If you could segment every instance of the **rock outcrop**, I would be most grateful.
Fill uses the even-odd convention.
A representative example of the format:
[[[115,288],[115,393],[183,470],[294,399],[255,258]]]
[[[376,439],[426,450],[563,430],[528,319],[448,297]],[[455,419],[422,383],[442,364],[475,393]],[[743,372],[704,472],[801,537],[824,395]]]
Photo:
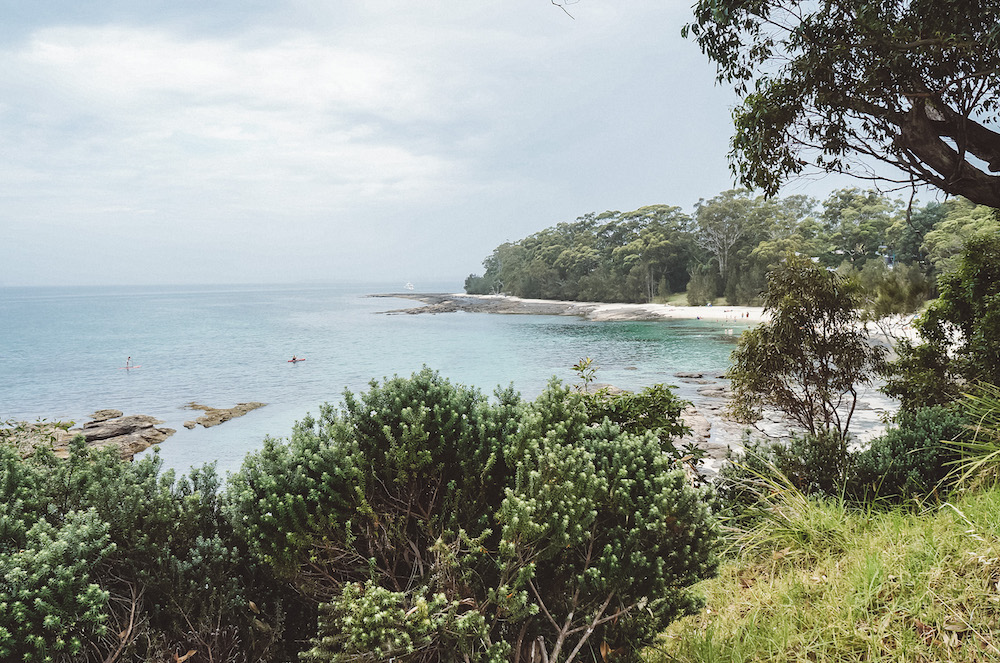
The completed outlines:
[[[239,403],[235,406],[231,408],[215,408],[191,402],[186,406],[190,409],[204,410],[205,414],[192,421],[188,421],[183,424],[187,429],[193,429],[198,423],[206,428],[218,425],[234,418],[242,416],[255,409],[266,406],[266,403],[254,402]]]
[[[91,415],[92,420],[77,428],[69,428],[65,425],[44,422],[32,424],[23,424],[10,434],[10,439],[24,455],[31,454],[35,448],[49,446],[57,457],[68,458],[70,442],[78,435],[82,435],[88,447],[95,448],[115,447],[123,459],[130,460],[138,453],[166,439],[175,433],[174,429],[157,427],[164,422],[147,415],[134,415],[124,416],[119,410],[100,410]]]
[[[175,433],[174,429],[157,427],[162,421],[148,415],[128,415],[87,422],[79,431],[87,441],[88,446],[99,448],[110,446],[117,447],[122,458],[130,460],[135,454],[163,441]],[[74,433],[74,428],[68,433]]]

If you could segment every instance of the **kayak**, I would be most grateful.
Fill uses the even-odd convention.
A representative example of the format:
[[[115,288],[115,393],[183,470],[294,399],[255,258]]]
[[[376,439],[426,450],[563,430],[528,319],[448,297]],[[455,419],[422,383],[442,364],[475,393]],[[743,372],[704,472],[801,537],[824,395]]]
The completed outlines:
[[[305,358],[296,358],[298,359],[287,360],[289,364],[290,363],[294,363],[298,362],[305,361]]]

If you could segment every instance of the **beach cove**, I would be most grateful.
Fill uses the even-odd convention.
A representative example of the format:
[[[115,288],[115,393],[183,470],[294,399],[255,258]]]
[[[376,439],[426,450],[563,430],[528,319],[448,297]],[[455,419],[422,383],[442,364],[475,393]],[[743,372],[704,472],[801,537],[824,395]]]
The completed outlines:
[[[407,299],[421,302],[423,306],[388,311],[387,314],[438,314],[460,312],[511,315],[555,315],[579,317],[592,322],[703,320],[722,324],[723,333],[731,336],[770,318],[764,307],[740,306],[679,306],[671,304],[579,302],[539,299],[527,299],[505,295],[473,295],[462,293],[393,293],[372,296]],[[691,429],[691,437],[709,453],[705,463],[709,470],[716,471],[730,449],[740,449],[746,434],[777,439],[787,438],[796,426],[777,411],[765,411],[763,420],[751,428],[733,421],[725,412],[729,393],[729,382],[720,371],[693,371],[675,372],[669,381],[692,405],[684,411],[684,421]],[[860,387],[860,398],[853,418],[852,431],[856,446],[862,446],[885,430],[887,421],[898,407],[897,401],[879,392],[876,385]],[[882,330],[872,329],[872,342],[891,345],[891,341]],[[899,336],[913,336],[912,327],[901,323],[896,331]],[[725,326],[726,322],[738,324],[739,328]]]
[[[633,391],[658,383],[673,385],[678,396],[693,403],[704,421],[691,424],[719,455],[741,439],[743,428],[722,418],[727,382],[722,378],[739,335],[761,319],[762,309],[536,301],[490,296],[451,295],[456,284],[428,284],[428,292],[394,292],[400,285],[366,284],[0,289],[0,330],[6,342],[0,350],[0,420],[85,422],[95,411],[109,408],[153,417],[176,432],[157,448],[165,466],[184,473],[189,467],[215,461],[222,473],[237,469],[247,453],[259,447],[265,437],[289,437],[295,423],[327,402],[338,404],[345,389],[358,393],[368,389],[369,382],[430,367],[452,381],[476,387],[486,394],[511,385],[527,399],[534,399],[553,377],[571,385],[579,380],[571,367],[586,356],[595,359],[598,381]],[[188,428],[192,402],[226,408],[253,401],[268,404],[220,426]],[[862,396],[869,409],[859,411],[856,431],[863,436],[881,427],[880,416],[891,410],[877,391]],[[766,421],[762,428],[780,433],[781,421]],[[120,371],[127,356],[142,367]],[[451,310],[449,315],[409,315],[409,311],[439,313]],[[507,312],[519,314],[481,316],[478,312]],[[307,361],[288,363],[293,353]]]

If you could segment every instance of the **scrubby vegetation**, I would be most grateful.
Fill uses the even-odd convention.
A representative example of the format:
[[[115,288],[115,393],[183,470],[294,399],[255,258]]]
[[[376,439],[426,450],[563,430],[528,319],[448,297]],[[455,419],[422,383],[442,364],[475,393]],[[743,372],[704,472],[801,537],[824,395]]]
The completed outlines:
[[[696,612],[703,604],[689,586],[715,573],[719,538],[707,488],[693,488],[666,448],[679,425],[672,415],[623,427],[588,410],[586,397],[554,382],[535,402],[524,402],[509,389],[491,399],[425,370],[411,377],[387,380],[359,396],[347,393],[342,409],[324,406],[319,417],[300,421],[288,441],[269,439],[224,486],[209,466],[177,479],[152,457],[133,464],[87,449],[79,438],[65,462],[42,449],[24,460],[11,445],[0,445],[0,659],[32,661],[272,661],[425,660],[460,661],[545,660],[633,660],[674,619]]]
[[[1000,503],[998,425],[1000,421],[1000,390],[982,386],[950,407],[936,406],[899,414],[893,426],[865,450],[849,451],[836,435],[796,437],[790,445],[754,443],[725,466],[718,483],[730,545],[718,577],[699,584],[709,601],[705,610],[670,627],[649,661],[991,661],[1000,655]]]
[[[997,239],[986,237],[972,241],[942,281],[942,294],[919,323],[920,341],[906,345],[893,367],[891,388],[908,396],[886,432],[861,448],[851,444],[832,418],[782,444],[749,438],[743,451],[731,455],[715,482],[730,546],[718,577],[700,584],[708,597],[707,609],[670,627],[650,661],[985,661],[1000,658],[1000,521],[997,517],[1000,495],[1000,394],[991,376],[994,328],[980,325],[995,314],[1000,301],[992,293],[990,252]],[[785,330],[786,337],[795,337],[822,321],[823,315],[808,320],[808,306],[801,307],[798,323]],[[821,392],[829,386],[797,380],[792,393]],[[746,364],[738,350],[734,355],[737,371]],[[770,372],[796,378],[777,364]]]
[[[911,662],[963,661],[980,663],[1000,658],[1000,614],[998,608],[1000,569],[1000,489],[957,494],[949,501],[931,502],[918,509],[854,509],[840,501],[811,498],[786,486],[772,494],[767,505],[772,517],[734,540],[733,548],[718,577],[698,586],[707,594],[707,609],[670,627],[650,662],[906,661]]]

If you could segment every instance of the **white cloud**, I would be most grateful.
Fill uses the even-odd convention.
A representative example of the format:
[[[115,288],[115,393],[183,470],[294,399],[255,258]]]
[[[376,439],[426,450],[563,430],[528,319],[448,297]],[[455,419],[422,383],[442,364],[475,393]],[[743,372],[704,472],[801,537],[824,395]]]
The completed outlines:
[[[116,280],[135,268],[135,280],[171,280],[170,267],[206,278],[214,260],[221,265],[214,280],[251,280],[277,237],[310,238],[308,249],[267,269],[304,278],[337,277],[339,273],[384,272],[381,263],[414,271],[416,266],[462,277],[497,245],[586,212],[663,202],[685,206],[727,188],[728,98],[713,87],[710,68],[678,33],[688,9],[656,0],[619,4],[585,0],[573,5],[574,21],[544,0],[404,3],[370,0],[363,2],[281,2],[257,6],[223,2],[183,11],[173,5],[92,18],[88,23],[39,19],[0,50],[0,227],[10,228],[17,247],[0,281],[19,282],[105,279],[107,272],[85,275],[37,268],[43,255],[66,265],[81,250],[108,256],[106,242],[121,239],[156,247],[159,272],[151,274],[140,261],[113,256]],[[207,252],[225,246],[225,256]]]

